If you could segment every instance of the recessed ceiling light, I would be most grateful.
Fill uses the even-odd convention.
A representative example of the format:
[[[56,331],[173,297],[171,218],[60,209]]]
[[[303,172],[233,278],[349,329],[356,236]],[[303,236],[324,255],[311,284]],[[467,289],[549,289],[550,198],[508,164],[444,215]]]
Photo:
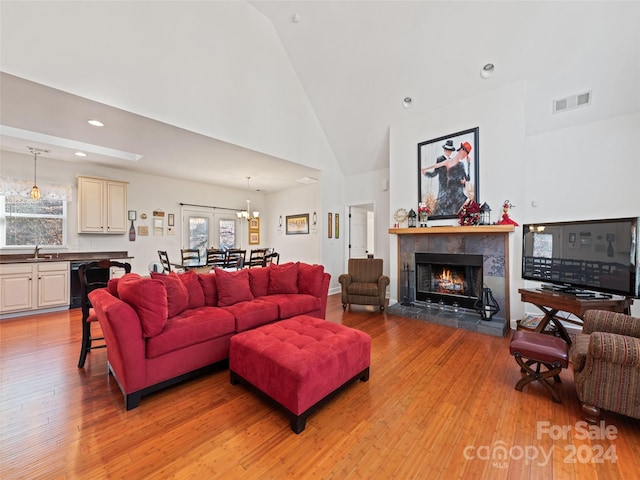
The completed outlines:
[[[481,77],[485,79],[489,78],[494,72],[496,66],[492,63],[486,63],[482,68],[480,72]]]
[[[407,96],[403,98],[402,104],[405,109],[411,108],[413,100],[412,98],[413,97]]]
[[[79,151],[75,152],[75,155],[81,157],[86,157],[87,155],[86,153]]]
[[[86,122],[93,126],[100,127],[105,126],[103,125],[105,124],[100,121],[95,119],[91,119]]]
[[[317,179],[310,177],[305,176],[296,180],[298,183],[307,184],[311,184],[316,183],[319,181]]]
[[[300,15],[298,13],[294,13],[291,18],[291,21],[294,23],[299,23],[300,21]]]

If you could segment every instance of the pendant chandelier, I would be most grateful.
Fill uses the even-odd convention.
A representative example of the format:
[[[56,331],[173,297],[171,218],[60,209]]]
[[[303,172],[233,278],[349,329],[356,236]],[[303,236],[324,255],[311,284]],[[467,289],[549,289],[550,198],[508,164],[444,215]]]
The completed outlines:
[[[258,218],[260,213],[259,211],[255,211],[251,212],[250,207],[250,200],[248,199],[245,201],[247,202],[247,206],[246,211],[241,211],[237,212],[237,217],[243,219],[249,220],[253,219]],[[252,177],[248,176],[246,177],[247,181],[247,187],[248,193],[250,190],[249,184],[250,178]]]
[[[41,193],[39,188],[37,185],[37,156],[43,153],[47,153],[50,151],[31,147],[27,147],[32,154],[33,152],[34,158],[34,184],[30,192],[30,197],[35,200],[41,199]]]

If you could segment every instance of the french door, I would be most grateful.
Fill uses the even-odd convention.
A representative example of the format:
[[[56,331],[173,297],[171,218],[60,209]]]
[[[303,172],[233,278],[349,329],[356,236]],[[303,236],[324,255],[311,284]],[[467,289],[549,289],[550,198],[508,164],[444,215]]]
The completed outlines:
[[[235,214],[212,212],[211,209],[191,207],[182,209],[182,229],[183,235],[182,242],[183,248],[199,249],[203,251],[209,248],[220,248],[224,249],[235,248],[239,240],[238,227],[238,220]]]

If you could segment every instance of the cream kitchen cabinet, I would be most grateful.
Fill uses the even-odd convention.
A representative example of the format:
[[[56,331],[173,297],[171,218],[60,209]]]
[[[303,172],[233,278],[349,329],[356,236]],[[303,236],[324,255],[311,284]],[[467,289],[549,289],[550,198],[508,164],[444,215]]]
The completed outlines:
[[[0,264],[0,314],[68,306],[70,297],[69,292],[69,262],[40,262],[32,263]]]
[[[78,176],[78,233],[117,234],[123,234],[128,232],[127,201],[127,193],[128,183],[120,181],[91,177]]]

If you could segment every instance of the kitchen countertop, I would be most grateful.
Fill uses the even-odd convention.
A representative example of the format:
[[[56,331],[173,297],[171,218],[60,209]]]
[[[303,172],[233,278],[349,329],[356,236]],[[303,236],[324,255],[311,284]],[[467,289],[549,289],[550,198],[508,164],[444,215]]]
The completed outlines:
[[[35,263],[50,262],[73,261],[91,261],[105,259],[128,259],[132,258],[127,251],[111,251],[109,252],[85,252],[63,253],[44,253],[40,252],[38,260],[33,258],[33,252],[22,254],[6,254],[0,255],[0,264],[17,263]]]

